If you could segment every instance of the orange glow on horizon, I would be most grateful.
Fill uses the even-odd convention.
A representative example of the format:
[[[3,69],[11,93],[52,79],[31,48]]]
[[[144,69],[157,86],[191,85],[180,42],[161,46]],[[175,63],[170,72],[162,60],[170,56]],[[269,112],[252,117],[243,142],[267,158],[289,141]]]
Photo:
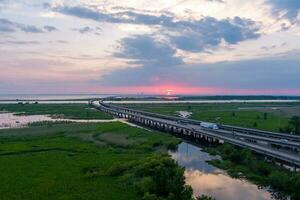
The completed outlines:
[[[191,86],[183,85],[155,85],[151,86],[125,86],[117,87],[119,86],[113,87],[98,87],[100,86],[90,87],[84,91],[112,94],[138,94],[159,95],[289,95],[294,94],[292,95],[300,94],[300,89],[243,89],[233,88],[211,87]]]
[[[173,90],[171,89],[167,89],[166,91],[166,95],[170,96],[171,95],[172,95]]]

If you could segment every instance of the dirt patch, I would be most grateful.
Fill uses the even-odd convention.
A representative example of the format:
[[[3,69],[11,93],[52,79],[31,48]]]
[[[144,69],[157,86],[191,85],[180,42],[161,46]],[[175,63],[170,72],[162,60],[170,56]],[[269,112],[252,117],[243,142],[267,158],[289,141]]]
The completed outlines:
[[[192,112],[184,111],[176,111],[176,112],[179,117],[188,118],[192,115]]]

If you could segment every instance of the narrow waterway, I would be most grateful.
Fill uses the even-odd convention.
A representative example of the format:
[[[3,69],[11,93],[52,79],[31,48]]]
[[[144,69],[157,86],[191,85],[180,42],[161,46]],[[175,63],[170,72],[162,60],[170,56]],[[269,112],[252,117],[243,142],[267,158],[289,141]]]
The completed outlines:
[[[179,145],[177,152],[169,152],[173,159],[177,161],[180,166],[184,166],[186,168],[185,175],[187,184],[192,186],[194,191],[194,195],[197,196],[204,194],[212,197],[218,200],[273,200],[285,199],[281,197],[277,197],[266,189],[258,186],[245,180],[231,178],[226,172],[215,167],[207,163],[206,161],[214,159],[220,159],[216,156],[212,156],[204,152],[198,147],[184,142]]]

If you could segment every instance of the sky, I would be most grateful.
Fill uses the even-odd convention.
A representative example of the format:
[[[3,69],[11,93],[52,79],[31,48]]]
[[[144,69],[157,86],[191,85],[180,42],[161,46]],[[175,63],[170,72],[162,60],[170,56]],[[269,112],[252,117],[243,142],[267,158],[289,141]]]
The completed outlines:
[[[42,0],[0,0],[0,94],[48,94],[53,93],[66,94],[77,93],[130,94],[174,94],[207,95],[300,95],[300,0],[294,0],[161,0],[157,1],[149,0]]]

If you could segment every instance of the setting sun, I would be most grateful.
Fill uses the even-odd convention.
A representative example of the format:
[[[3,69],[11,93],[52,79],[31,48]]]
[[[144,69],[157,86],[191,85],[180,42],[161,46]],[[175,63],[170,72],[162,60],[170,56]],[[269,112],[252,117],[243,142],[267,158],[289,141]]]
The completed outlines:
[[[167,89],[166,91],[166,95],[169,95],[167,96],[172,95],[173,90],[171,89]]]

